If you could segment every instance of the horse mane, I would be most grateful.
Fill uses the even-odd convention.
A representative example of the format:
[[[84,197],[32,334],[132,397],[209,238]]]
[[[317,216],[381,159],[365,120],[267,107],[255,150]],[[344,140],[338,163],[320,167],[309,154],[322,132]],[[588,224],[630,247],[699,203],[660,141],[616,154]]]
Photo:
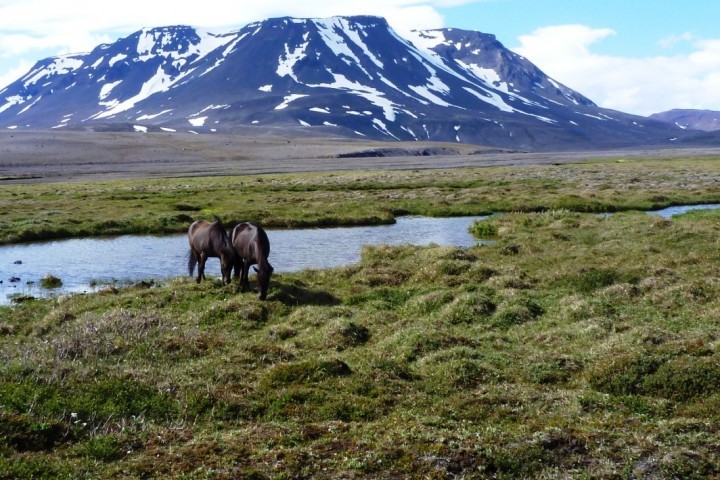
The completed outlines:
[[[256,236],[254,241],[258,252],[260,254],[259,263],[263,268],[273,269],[272,265],[269,263],[268,259],[270,252],[270,243],[269,238],[267,234],[263,228],[257,225],[253,225],[255,228]]]
[[[221,219],[216,215],[214,215],[215,219],[216,219],[210,230],[210,235],[215,236],[215,237],[219,236],[220,243],[222,246],[221,248],[227,252],[227,253],[234,254],[234,250],[232,244],[230,236],[225,229]]]

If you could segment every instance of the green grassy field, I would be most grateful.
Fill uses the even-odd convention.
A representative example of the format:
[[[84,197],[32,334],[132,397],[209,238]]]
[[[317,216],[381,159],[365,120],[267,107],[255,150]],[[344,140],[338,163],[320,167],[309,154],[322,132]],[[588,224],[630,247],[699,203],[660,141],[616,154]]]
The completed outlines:
[[[74,232],[61,221],[84,210],[78,192],[106,198],[108,214],[121,205],[145,204],[127,219],[188,205],[198,210],[175,210],[189,215],[215,213],[229,220],[253,215],[277,225],[298,217],[307,223],[392,217],[398,210],[434,214],[506,210],[490,220],[495,242],[470,248],[398,246],[366,247],[358,265],[274,276],[267,302],[216,281],[199,285],[185,278],[79,296],[29,301],[0,309],[0,478],[711,478],[720,476],[720,211],[702,211],[667,220],[627,209],[690,202],[719,202],[717,159],[675,160],[552,167],[243,178],[246,204],[223,205],[225,179],[181,180],[190,190],[218,182],[213,198],[189,194],[176,180],[123,183],[130,199],[111,198],[112,184],[62,185],[74,195],[52,195],[50,185],[15,191],[22,212],[49,201],[57,213],[41,231]],[[20,214],[13,211],[9,229],[22,237]],[[328,195],[345,208],[329,209]],[[591,213],[602,210],[619,211],[609,217]]]
[[[502,211],[540,211],[558,209],[586,212],[602,212],[634,209],[647,210],[677,204],[718,202],[719,198],[717,176],[720,160],[716,156],[651,160],[617,160],[577,164],[436,170],[325,173],[112,181],[87,183],[61,183],[5,185],[0,191],[0,243],[95,235],[185,232],[193,219],[219,217],[229,224],[244,221],[255,221],[270,227],[297,227],[387,223],[400,214],[418,214],[434,216],[473,215]]]

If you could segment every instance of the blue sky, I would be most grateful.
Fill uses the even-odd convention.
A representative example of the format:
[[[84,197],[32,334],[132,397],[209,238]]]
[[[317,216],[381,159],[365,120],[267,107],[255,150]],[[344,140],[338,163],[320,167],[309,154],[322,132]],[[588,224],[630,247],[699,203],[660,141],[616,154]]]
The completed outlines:
[[[683,35],[691,34],[695,39],[720,38],[720,1],[712,0],[540,0],[488,0],[468,4],[458,7],[442,9],[448,26],[481,31],[494,34],[508,47],[517,47],[519,37],[530,33],[541,27],[560,25],[579,24],[595,29],[611,29],[615,33],[594,45],[593,50],[600,54],[636,57],[644,57],[690,52],[691,41],[679,41]],[[664,41],[674,38],[678,40],[671,49]]]
[[[582,93],[601,106],[641,115],[677,108],[690,108],[720,110],[720,12],[720,1],[714,0],[449,0],[304,0],[205,0],[201,2],[182,0],[124,0],[120,2],[103,2],[95,0],[0,0],[0,88],[27,72],[36,60],[59,54],[85,52],[99,44],[111,42],[145,27],[186,24],[221,32],[237,29],[251,22],[277,16],[316,17],[363,14],[384,15],[400,34],[412,28],[454,27],[494,34],[506,46],[526,57],[556,80]]]

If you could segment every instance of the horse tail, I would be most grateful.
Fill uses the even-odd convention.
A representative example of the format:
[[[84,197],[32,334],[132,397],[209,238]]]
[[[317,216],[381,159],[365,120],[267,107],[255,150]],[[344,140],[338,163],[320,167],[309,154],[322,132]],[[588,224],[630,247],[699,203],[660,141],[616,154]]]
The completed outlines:
[[[191,248],[188,252],[188,274],[193,277],[195,267],[197,263],[197,260]]]

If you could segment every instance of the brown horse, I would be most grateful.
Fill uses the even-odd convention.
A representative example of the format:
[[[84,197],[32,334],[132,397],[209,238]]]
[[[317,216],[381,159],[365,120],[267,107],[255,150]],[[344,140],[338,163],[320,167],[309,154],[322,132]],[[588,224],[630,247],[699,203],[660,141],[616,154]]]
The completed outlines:
[[[221,221],[218,219],[214,222],[210,222],[203,220],[198,220],[191,224],[188,231],[188,237],[190,248],[188,263],[188,273],[192,276],[196,264],[198,264],[198,269],[197,282],[200,283],[205,277],[204,273],[206,260],[210,257],[219,257],[221,265],[222,280],[224,284],[230,284],[232,269],[235,263],[235,256],[233,248],[227,233],[224,228]]]
[[[256,265],[255,269],[259,290],[259,298],[265,301],[271,276],[274,270],[268,261],[268,257],[270,253],[270,243],[266,233],[262,228],[250,223],[240,223],[233,228],[231,238],[236,257],[234,277],[239,278],[242,270],[242,276],[240,280],[242,293],[249,287],[248,275],[250,266]]]

